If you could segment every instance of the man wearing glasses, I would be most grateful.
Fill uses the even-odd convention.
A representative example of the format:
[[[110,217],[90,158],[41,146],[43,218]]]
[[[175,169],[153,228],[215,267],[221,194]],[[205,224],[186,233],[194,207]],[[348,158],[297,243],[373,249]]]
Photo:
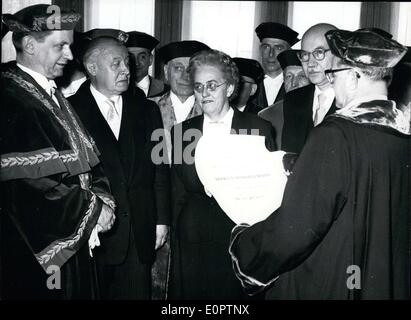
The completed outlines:
[[[281,100],[285,93],[283,82],[283,72],[277,59],[277,55],[282,52],[290,49],[293,45],[299,41],[298,37],[298,33],[287,26],[279,23],[270,22],[266,22],[259,25],[255,30],[257,35],[260,40],[260,50],[261,64],[264,70],[265,75],[264,79],[260,84],[253,100],[254,104],[259,107],[259,111]]]
[[[297,54],[306,75],[312,84],[300,89],[294,90],[288,99],[287,108],[284,108],[284,124],[282,136],[282,149],[286,151],[300,153],[312,128],[316,126],[322,122],[326,115],[332,114],[336,110],[334,100],[335,95],[332,87],[324,73],[325,70],[330,68],[333,56],[328,45],[324,35],[327,31],[337,29],[334,25],[322,23],[311,27],[303,34],[301,45],[302,49]]]
[[[387,100],[387,88],[392,78],[392,70],[408,49],[390,38],[369,30],[346,31],[342,30],[332,30],[326,33],[327,41],[335,57],[332,63],[332,69],[326,72],[335,89],[336,103],[339,110],[325,119],[321,125],[313,129],[293,169],[293,174],[289,177],[281,207],[265,220],[252,226],[242,224],[233,229],[230,251],[237,275],[250,292],[257,292],[269,288],[268,297],[277,299],[410,299],[410,247],[409,180],[410,106],[399,109],[394,101]]]

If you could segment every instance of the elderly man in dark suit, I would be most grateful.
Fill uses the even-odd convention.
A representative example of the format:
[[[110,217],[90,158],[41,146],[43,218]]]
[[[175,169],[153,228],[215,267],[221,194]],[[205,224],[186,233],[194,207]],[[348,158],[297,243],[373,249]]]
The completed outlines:
[[[300,153],[312,128],[321,123],[326,116],[331,114],[336,111],[334,90],[323,72],[331,66],[333,56],[325,37],[326,32],[337,28],[330,24],[320,23],[309,28],[304,34],[302,38],[301,49],[298,55],[306,75],[312,84],[296,90],[289,94],[284,102],[284,124],[282,134],[282,149],[289,152]]]
[[[88,130],[95,140],[102,154],[101,159],[112,187],[118,206],[116,212],[118,222],[111,232],[101,239],[101,249],[96,252],[102,295],[106,299],[150,299],[150,271],[155,255],[155,249],[163,245],[167,237],[169,218],[169,184],[168,165],[156,165],[150,156],[155,142],[151,140],[152,131],[162,128],[161,117],[157,108],[144,106],[147,101],[142,92],[137,97],[138,92],[127,91],[129,83],[128,50],[113,34],[113,37],[98,37],[91,41],[84,55],[83,61],[91,82],[85,82],[71,100]]]

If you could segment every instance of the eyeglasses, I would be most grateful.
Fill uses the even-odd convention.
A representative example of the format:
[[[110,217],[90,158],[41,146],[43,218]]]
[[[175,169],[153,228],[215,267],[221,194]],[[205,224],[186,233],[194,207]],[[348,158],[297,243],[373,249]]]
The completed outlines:
[[[310,54],[312,54],[315,59],[319,61],[323,60],[325,57],[325,53],[328,51],[330,51],[330,49],[316,48],[313,52],[309,52],[304,50],[301,50],[297,51],[297,55],[301,62],[308,62],[309,60]]]
[[[227,83],[225,82],[218,84],[217,82],[213,81],[208,81],[205,85],[200,83],[194,83],[194,90],[199,93],[202,93],[204,89],[204,87],[208,90],[206,91],[212,92],[216,90],[219,87]]]
[[[345,71],[353,69],[354,68],[341,68],[339,69],[328,69],[324,71],[325,76],[326,76],[328,81],[331,83],[333,83],[335,77],[334,74],[335,73],[343,71]],[[358,78],[358,75],[357,76]]]

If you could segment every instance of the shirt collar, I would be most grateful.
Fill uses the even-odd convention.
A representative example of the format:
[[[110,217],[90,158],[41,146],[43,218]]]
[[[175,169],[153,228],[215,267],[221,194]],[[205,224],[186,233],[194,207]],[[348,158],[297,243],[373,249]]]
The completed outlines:
[[[335,97],[335,93],[333,88],[332,86],[328,87],[324,90],[321,90],[318,86],[315,86],[314,98],[321,94],[325,94],[328,97]]]
[[[170,98],[173,106],[190,106],[190,108],[194,105],[195,99],[194,95],[191,95],[191,96],[187,98],[185,102],[181,102],[181,101],[171,90],[170,93]]]
[[[274,82],[276,83],[283,82],[283,75],[282,71],[279,75],[274,78],[271,77],[267,75],[265,75],[264,80],[266,82]]]
[[[142,89],[148,89],[150,85],[150,80],[148,75],[147,75],[137,83],[137,86]]]
[[[29,68],[24,66],[17,62],[17,66],[23,71],[29,74],[48,94],[50,94],[50,90],[51,88],[55,88],[57,87],[55,82],[56,81],[47,79],[45,76]]]
[[[121,105],[119,105],[121,95],[114,95],[109,98],[108,98],[100,92],[91,84],[90,85],[90,90],[96,101],[96,102],[99,107],[103,107],[105,109],[109,107],[106,102],[108,100],[106,99],[111,99],[114,103],[118,114],[121,114]]]

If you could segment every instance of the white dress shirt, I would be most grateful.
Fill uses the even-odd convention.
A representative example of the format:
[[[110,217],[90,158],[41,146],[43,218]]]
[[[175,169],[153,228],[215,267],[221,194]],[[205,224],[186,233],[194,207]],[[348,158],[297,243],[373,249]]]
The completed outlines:
[[[245,106],[237,107],[237,108],[240,112],[244,112],[245,109],[247,105],[243,105]]]
[[[281,72],[277,77],[273,78],[272,78],[267,75],[265,75],[265,77],[263,81],[265,89],[268,106],[271,106],[274,102],[278,94],[283,83],[283,73]]]
[[[57,87],[55,81],[53,80],[49,80],[43,75],[18,63],[17,62],[17,66],[22,70],[27,73],[45,90],[52,98],[55,103],[59,106],[60,106],[58,101],[55,95],[54,94],[55,88]]]
[[[315,85],[315,89],[313,101],[313,118],[314,126],[316,126],[322,122],[325,117],[325,116],[329,110],[330,109],[335,97],[335,93],[333,88],[331,87],[327,88],[327,89],[322,91],[316,86]],[[320,104],[320,100],[321,102],[321,107]]]
[[[171,91],[170,93],[170,97],[174,111],[174,112],[176,119],[176,123],[178,123],[182,122],[186,120],[194,104],[195,100],[195,99],[194,95],[193,95],[186,99],[186,100],[183,104],[178,97]]]
[[[73,81],[66,87],[65,88],[61,88],[61,91],[64,97],[67,98],[75,94],[83,83],[87,80],[87,77],[85,76],[81,78]]]
[[[148,93],[150,85],[150,80],[148,75],[147,75],[137,83],[137,87],[143,90],[146,96],[148,95]]]
[[[121,120],[122,116],[122,108],[123,101],[121,95],[110,96],[112,97],[108,98],[97,90],[93,85],[90,85],[90,90],[97,104],[102,115],[109,125],[111,129],[117,140],[118,140],[120,131]],[[110,105],[107,101],[109,98],[114,103],[115,111],[115,117],[112,119],[110,119]]]
[[[210,118],[205,114],[204,113],[203,128],[203,135],[207,135],[214,134],[218,135],[225,134],[230,134],[231,130],[233,116],[234,114],[234,110],[230,107],[226,114],[225,114],[221,120],[215,121]]]

